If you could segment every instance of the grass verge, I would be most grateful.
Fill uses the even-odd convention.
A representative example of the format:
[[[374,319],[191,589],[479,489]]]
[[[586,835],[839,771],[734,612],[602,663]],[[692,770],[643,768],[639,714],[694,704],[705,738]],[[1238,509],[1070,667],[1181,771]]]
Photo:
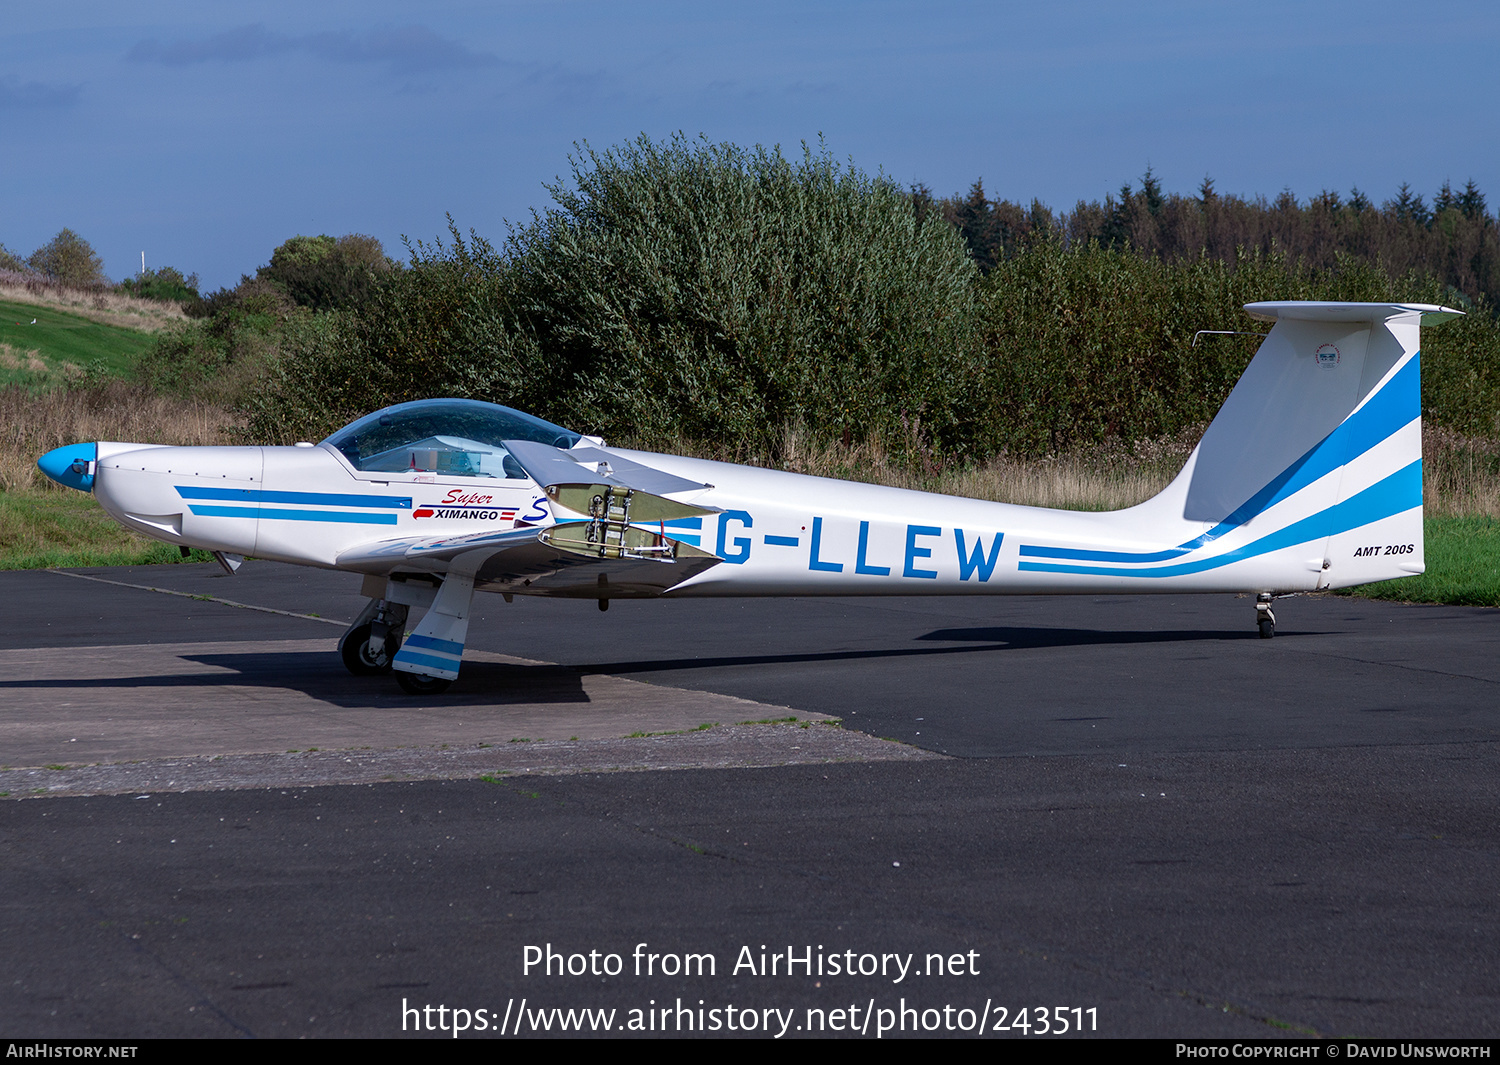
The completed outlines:
[[[115,523],[89,494],[73,491],[32,490],[0,492],[0,570],[36,569],[43,568],[159,564],[185,561],[176,547],[136,535]],[[189,561],[201,562],[212,561],[212,555],[195,550]]]
[[[1424,527],[1426,572],[1420,575],[1347,589],[1342,594],[1404,602],[1496,607],[1500,605],[1500,520],[1490,516],[1468,517],[1439,517],[1426,517]]]

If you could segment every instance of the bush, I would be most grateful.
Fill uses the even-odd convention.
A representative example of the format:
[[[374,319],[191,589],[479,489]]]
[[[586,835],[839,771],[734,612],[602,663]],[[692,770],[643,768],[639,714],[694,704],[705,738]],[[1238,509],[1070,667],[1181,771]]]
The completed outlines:
[[[317,311],[361,306],[372,295],[378,278],[390,270],[392,265],[386,258],[377,238],[358,234],[350,234],[336,239],[326,235],[313,237],[297,236],[286,241],[273,252],[270,263],[257,271],[257,278],[274,283],[297,305]]]
[[[971,326],[976,270],[957,235],[939,219],[920,222],[909,195],[883,177],[872,177],[806,150],[795,164],[774,151],[675,139],[659,145],[645,138],[605,153],[587,151],[573,161],[573,185],[549,188],[558,204],[512,236],[520,312],[566,387],[568,418],[593,432],[661,439],[675,435],[758,450],[773,449],[787,424],[803,423],[825,436],[901,438],[918,418],[939,442],[955,444],[965,378],[979,358]]]
[[[246,410],[251,438],[283,440],[319,438],[356,416],[388,404],[439,395],[484,399],[521,407],[547,418],[566,408],[561,384],[514,311],[515,270],[483,238],[464,239],[450,220],[451,245],[418,243],[411,248],[411,268],[387,274],[361,309],[302,317],[282,333],[282,358]]]
[[[193,320],[185,329],[157,335],[138,361],[137,371],[140,378],[158,389],[178,395],[195,395],[220,404],[237,404],[259,387],[258,376],[277,360],[289,323],[311,317],[311,313],[294,306],[282,291],[271,282],[244,277],[234,289],[220,289],[205,298],[194,296],[184,309]]]
[[[117,288],[121,291],[141,298],[180,302],[196,301],[200,299],[198,288],[199,280],[196,274],[185,276],[175,268],[168,266],[152,270],[148,270],[134,278],[122,281]]]
[[[1483,296],[1472,303],[1466,317],[1445,324],[1439,329],[1423,334],[1423,413],[1426,424],[1448,428],[1464,434],[1500,439],[1500,327],[1494,308]],[[1435,279],[1413,286],[1416,295],[1407,297],[1415,301],[1459,306]]]
[[[1278,255],[1242,254],[1234,264],[1210,257],[1172,263],[1090,244],[1067,249],[1049,239],[998,263],[982,284],[983,340],[991,355],[981,415],[989,433],[977,434],[983,449],[1041,454],[1117,438],[1127,442],[1173,436],[1212,420],[1259,344],[1255,337],[1209,336],[1193,346],[1193,333],[1203,329],[1265,332],[1268,327],[1247,317],[1240,308],[1247,302],[1289,299],[1453,303],[1452,295],[1434,280],[1417,274],[1398,279],[1365,262],[1341,255],[1332,269],[1312,269]],[[1500,409],[1500,329],[1486,306],[1475,304],[1469,317],[1424,333],[1424,414],[1430,422],[1472,433],[1496,433],[1495,412]]]
[[[0,243],[0,271],[6,271],[21,274],[25,274],[30,272],[24,260]]]
[[[983,335],[991,357],[983,407],[983,448],[1036,455],[1117,438],[1125,442],[1171,436],[1212,419],[1259,345],[1255,336],[1210,336],[1192,344],[1197,330],[1266,332],[1267,326],[1249,319],[1240,308],[1247,302],[1278,299],[1384,300],[1392,298],[1392,283],[1381,271],[1346,260],[1337,270],[1311,271],[1276,256],[1242,255],[1234,265],[1209,257],[1175,264],[1088,244],[1068,249],[1048,238],[997,264],[982,283]]]
[[[340,345],[330,346],[331,332],[304,332],[288,349],[278,384],[253,413],[251,431],[281,437],[332,428],[338,420],[388,403],[434,395],[468,396],[506,403],[588,432],[648,441],[683,436],[756,451],[775,450],[786,425],[801,422],[828,436],[906,438],[917,423],[944,445],[955,444],[964,390],[980,361],[971,326],[975,271],[958,237],[939,218],[923,225],[902,189],[809,152],[795,165],[776,152],[674,140],[660,145],[644,139],[603,154],[586,151],[573,164],[574,185],[551,188],[558,205],[512,233],[504,254],[473,234],[466,241],[450,222],[451,244],[413,245],[410,268],[386,276],[368,302],[337,327]]]
[[[184,309],[189,318],[212,319],[221,333],[231,323],[249,317],[263,317],[279,319],[291,313],[296,307],[281,287],[269,281],[242,275],[240,282],[233,288],[223,288],[188,302]]]

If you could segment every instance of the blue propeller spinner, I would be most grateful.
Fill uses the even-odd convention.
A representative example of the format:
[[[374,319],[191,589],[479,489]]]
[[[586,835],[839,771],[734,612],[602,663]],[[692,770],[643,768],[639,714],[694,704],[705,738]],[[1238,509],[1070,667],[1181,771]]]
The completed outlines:
[[[94,475],[91,470],[97,456],[97,444],[92,442],[64,446],[48,452],[37,460],[38,466],[48,477],[62,485],[89,493],[93,491]]]

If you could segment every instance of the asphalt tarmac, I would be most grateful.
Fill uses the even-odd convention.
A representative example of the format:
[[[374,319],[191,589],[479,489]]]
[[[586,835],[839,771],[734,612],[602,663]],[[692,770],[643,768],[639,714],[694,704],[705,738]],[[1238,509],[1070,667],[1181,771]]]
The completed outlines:
[[[1106,1035],[1494,1037],[1500,1027],[1496,764],[1500,613],[1317,596],[1279,601],[1277,639],[1256,639],[1253,600],[1224,597],[696,601],[611,604],[483,599],[469,648],[491,657],[460,677],[447,709],[402,700],[375,677],[353,692],[327,642],[362,603],[351,576],[250,563],[232,580],[201,566],[81,571],[117,584],[52,573],[0,574],[12,611],[0,621],[0,703],[0,743],[73,741],[44,727],[63,702],[109,702],[121,743],[139,731],[132,711],[170,688],[181,727],[157,721],[163,755],[136,751],[143,773],[169,756],[207,766],[216,733],[204,721],[262,703],[288,730],[378,718],[377,754],[400,747],[404,775],[447,779],[305,787],[306,754],[267,749],[274,728],[234,745],[220,777],[136,792],[0,803],[1,1034],[32,1037],[398,1035],[446,1022],[461,1008],[473,1039],[565,1022],[552,1007],[617,1009],[608,1028],[689,1024],[873,1038],[884,1023],[935,1034],[1036,1037],[1041,1024]],[[558,715],[616,698],[625,709],[672,702],[681,721],[737,719],[695,713],[718,698],[799,723],[743,728],[699,749],[716,731],[650,740],[676,770],[570,773],[563,739],[523,772],[501,768],[520,746],[473,731],[476,714],[503,732],[521,692]],[[619,973],[546,974],[525,959],[548,945],[586,970],[619,960]],[[851,745],[793,755],[798,739],[843,731]],[[660,973],[689,953],[713,957],[713,972]],[[725,749],[759,744],[758,761],[725,757]],[[13,768],[1,781],[70,772]],[[474,759],[456,773],[444,741]],[[620,754],[613,768],[658,764]]]

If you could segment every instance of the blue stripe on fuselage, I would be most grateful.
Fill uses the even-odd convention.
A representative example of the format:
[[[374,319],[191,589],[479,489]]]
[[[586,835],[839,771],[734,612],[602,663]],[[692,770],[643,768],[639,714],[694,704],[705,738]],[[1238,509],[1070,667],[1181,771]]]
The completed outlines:
[[[396,525],[398,521],[397,515],[330,511],[290,510],[250,507],[211,506],[190,504],[189,509],[194,515],[216,517],[242,517],[317,522]]]
[[[218,500],[241,502],[300,504],[388,509],[412,509],[412,497],[406,497],[328,493],[273,491],[260,489],[210,488],[191,486],[174,486],[182,499]]]
[[[1422,502],[1422,460],[1418,459],[1385,479],[1344,501],[1243,546],[1213,557],[1175,565],[1125,569],[1112,567],[1076,566],[1021,561],[1018,568],[1022,571],[1098,576],[1118,576],[1160,578],[1203,572],[1267,553],[1354,529],[1419,506]]]

